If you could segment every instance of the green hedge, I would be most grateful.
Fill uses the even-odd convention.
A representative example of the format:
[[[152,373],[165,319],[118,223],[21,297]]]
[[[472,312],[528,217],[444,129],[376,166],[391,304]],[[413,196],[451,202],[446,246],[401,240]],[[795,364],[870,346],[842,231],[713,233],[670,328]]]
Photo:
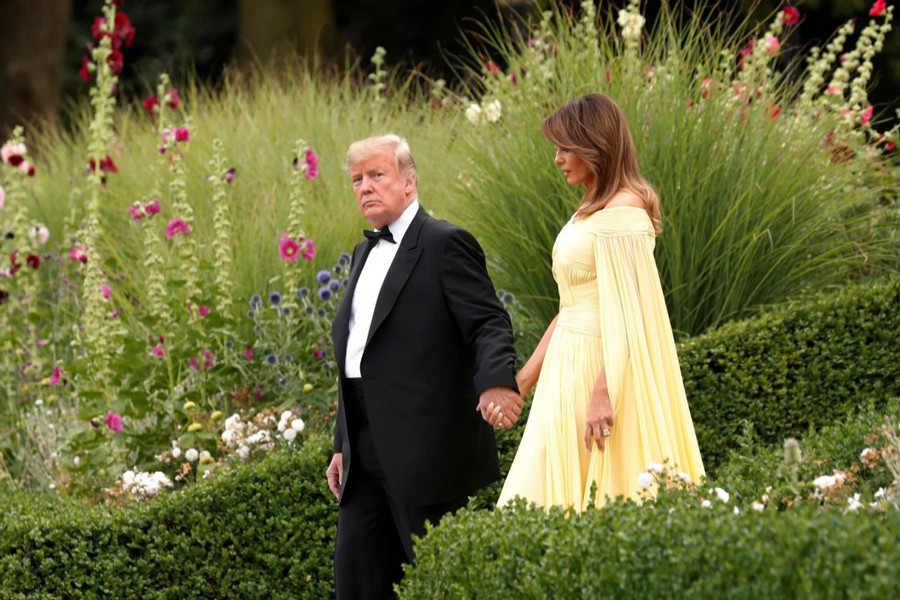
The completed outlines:
[[[41,501],[37,510],[28,507],[27,499],[17,495],[0,501],[4,513],[0,520],[0,597],[8,599],[62,598],[171,599],[202,598],[321,598],[333,595],[333,548],[336,520],[336,504],[326,485],[324,472],[332,446],[327,436],[319,436],[296,451],[276,453],[255,464],[198,483],[150,503],[122,509],[86,508],[62,502]]]
[[[826,426],[853,412],[864,398],[873,398],[882,402],[900,394],[900,364],[897,341],[900,330],[900,276],[873,283],[850,285],[834,293],[820,295],[803,303],[778,309],[754,319],[728,324],[712,332],[691,339],[678,346],[687,395],[707,471],[714,471],[736,442],[746,422],[751,422],[761,441],[778,444],[787,436],[799,436],[811,426]]]
[[[446,519],[424,537],[417,547],[417,565],[409,570],[401,585],[401,598],[483,599],[612,598],[619,600],[657,598],[717,598],[754,600],[758,598],[877,599],[895,596],[900,569],[900,515],[897,511],[848,513],[805,508],[783,513],[776,511],[733,513],[731,505],[717,503],[713,508],[649,503],[642,506],[620,502],[601,510],[590,510],[580,517],[555,510],[547,516],[541,510],[518,505],[500,511],[466,510]]]

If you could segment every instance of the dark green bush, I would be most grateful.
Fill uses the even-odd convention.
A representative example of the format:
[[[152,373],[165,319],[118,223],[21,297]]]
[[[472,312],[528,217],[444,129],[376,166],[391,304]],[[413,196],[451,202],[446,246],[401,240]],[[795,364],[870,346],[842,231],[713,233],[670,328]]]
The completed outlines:
[[[612,598],[619,600],[657,598],[718,598],[738,599],[777,598],[892,598],[900,572],[900,514],[895,511],[843,513],[805,507],[783,513],[772,511],[733,514],[731,504],[716,503],[709,509],[686,505],[687,495],[676,506],[669,502],[649,502],[642,506],[622,502],[578,516],[554,510],[549,513],[520,504],[495,512],[467,509],[443,521],[418,544],[416,567],[410,568],[401,586],[401,598],[483,599]]]
[[[778,309],[754,319],[731,323],[711,332],[686,341],[678,348],[688,399],[707,471],[714,471],[734,446],[745,423],[749,421],[764,443],[781,443],[786,436],[799,436],[811,426],[821,427],[842,419],[857,409],[863,399],[872,398],[884,404],[888,398],[900,395],[900,361],[897,354],[900,325],[900,278],[894,277],[880,282],[850,285],[834,293],[820,295],[803,303]]]
[[[23,497],[12,496],[0,501],[4,513],[0,523],[0,598],[219,598],[323,598],[333,594],[333,547],[337,508],[325,482],[324,471],[330,454],[331,440],[322,435],[295,451],[274,454],[259,462],[203,481],[151,503],[122,509],[86,508],[61,502],[44,501],[40,510],[29,510]]]

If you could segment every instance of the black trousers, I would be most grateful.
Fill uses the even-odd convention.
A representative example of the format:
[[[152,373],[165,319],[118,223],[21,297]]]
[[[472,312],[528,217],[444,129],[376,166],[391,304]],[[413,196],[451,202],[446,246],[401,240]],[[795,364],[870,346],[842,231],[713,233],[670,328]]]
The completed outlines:
[[[414,562],[412,535],[424,536],[426,520],[436,524],[442,516],[463,507],[467,502],[466,496],[437,504],[424,506],[412,506],[395,497],[389,489],[371,435],[366,408],[366,403],[359,380],[344,379],[344,410],[348,425],[352,464],[347,473],[348,477],[339,509],[335,558],[335,586],[338,600],[382,600],[394,598],[393,585],[402,579],[402,564]]]

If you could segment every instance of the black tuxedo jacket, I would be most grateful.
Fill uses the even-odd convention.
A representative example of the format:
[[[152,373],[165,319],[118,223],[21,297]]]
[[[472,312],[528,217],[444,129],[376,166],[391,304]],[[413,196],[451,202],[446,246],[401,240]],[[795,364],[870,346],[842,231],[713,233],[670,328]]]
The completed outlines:
[[[475,237],[455,225],[431,217],[420,207],[406,232],[378,296],[361,365],[361,375],[372,438],[392,494],[410,505],[427,505],[462,497],[500,478],[493,430],[476,409],[480,392],[489,387],[506,386],[516,390],[514,345],[510,318],[499,301],[487,272],[484,254]],[[354,248],[348,285],[331,327],[335,356],[343,376],[349,328],[350,307],[359,275],[371,247],[365,240]],[[333,451],[343,453],[342,492],[353,470],[343,397],[345,390],[340,389]]]

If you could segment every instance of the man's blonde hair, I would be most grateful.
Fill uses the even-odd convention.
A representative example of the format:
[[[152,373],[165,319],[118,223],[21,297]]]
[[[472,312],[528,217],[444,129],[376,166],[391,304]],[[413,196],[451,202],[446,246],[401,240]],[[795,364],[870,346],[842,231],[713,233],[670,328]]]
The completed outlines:
[[[353,142],[349,147],[346,156],[345,169],[348,173],[355,164],[378,155],[390,154],[394,156],[398,172],[405,177],[417,175],[416,167],[407,140],[393,133],[389,133],[370,137]]]

